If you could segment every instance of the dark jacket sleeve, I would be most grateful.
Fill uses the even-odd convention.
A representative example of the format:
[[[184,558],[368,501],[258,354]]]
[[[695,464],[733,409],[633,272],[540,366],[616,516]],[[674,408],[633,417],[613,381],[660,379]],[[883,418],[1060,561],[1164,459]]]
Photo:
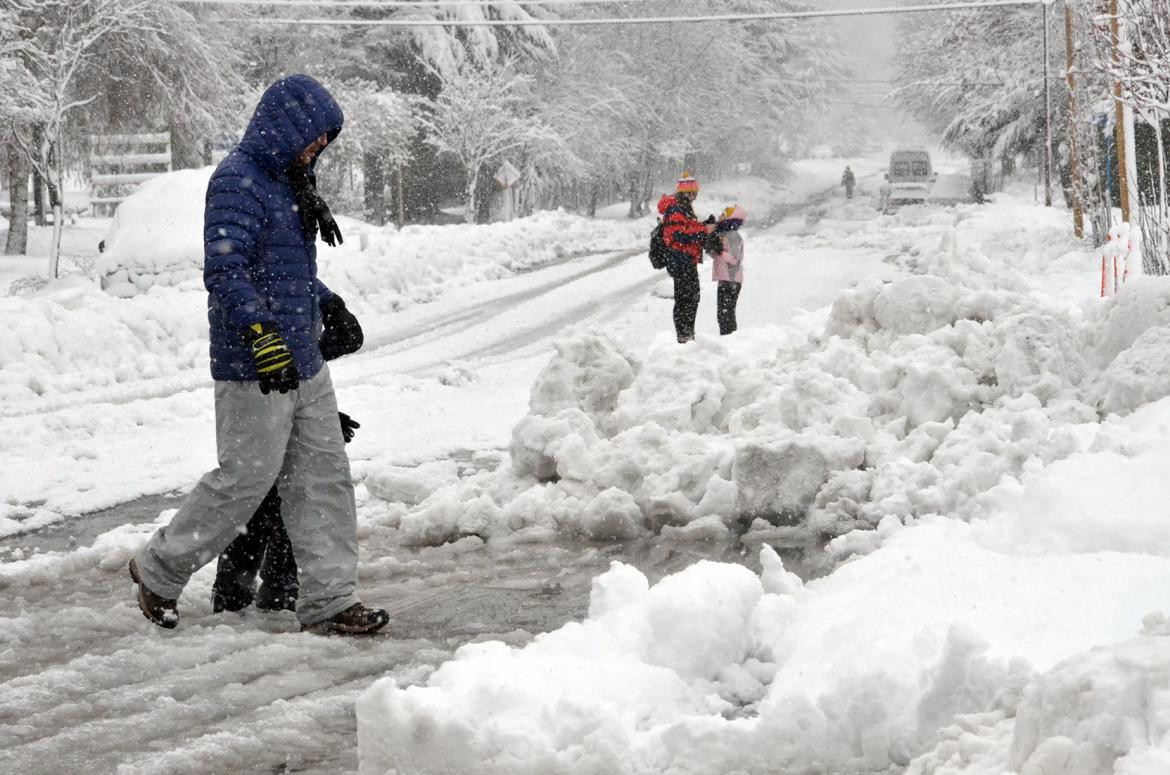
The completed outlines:
[[[329,289],[318,277],[315,281],[318,298],[318,304],[324,304],[336,296],[336,294]]]
[[[265,219],[265,209],[244,175],[231,170],[220,170],[214,174],[209,184],[206,201],[204,241],[205,245],[204,286],[228,316],[231,323],[242,328],[258,322],[275,322],[265,303],[255,289],[250,272],[258,237]]]

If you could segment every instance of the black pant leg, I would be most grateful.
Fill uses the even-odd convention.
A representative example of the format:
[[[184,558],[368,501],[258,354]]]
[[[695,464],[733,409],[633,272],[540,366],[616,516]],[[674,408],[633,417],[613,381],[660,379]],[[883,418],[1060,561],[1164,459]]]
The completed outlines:
[[[729,282],[719,282],[717,293],[717,319],[721,335],[727,335],[737,330],[736,311],[738,297],[742,284]]]
[[[296,599],[298,592],[297,567],[293,553],[292,545],[282,520],[278,514],[274,522],[268,541],[260,574],[263,584],[269,591]]]
[[[219,555],[213,593],[227,610],[238,610],[252,603],[254,581],[260,568],[270,534],[273,528],[273,518],[279,520],[280,501],[275,484],[247,524],[244,532],[231,542],[227,548]]]
[[[697,267],[689,258],[685,261],[672,261],[669,266],[669,272],[674,281],[674,304],[673,317],[677,338],[680,342],[692,339],[694,335],[695,322],[700,299],[700,286]]]

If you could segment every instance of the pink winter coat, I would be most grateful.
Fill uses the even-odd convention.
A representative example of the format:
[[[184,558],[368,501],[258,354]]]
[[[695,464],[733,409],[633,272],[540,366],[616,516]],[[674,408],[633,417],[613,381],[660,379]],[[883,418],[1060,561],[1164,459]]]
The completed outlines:
[[[714,256],[712,262],[713,280],[717,282],[731,282],[743,284],[744,242],[738,231],[729,231],[720,235],[723,241],[724,249],[720,254]]]

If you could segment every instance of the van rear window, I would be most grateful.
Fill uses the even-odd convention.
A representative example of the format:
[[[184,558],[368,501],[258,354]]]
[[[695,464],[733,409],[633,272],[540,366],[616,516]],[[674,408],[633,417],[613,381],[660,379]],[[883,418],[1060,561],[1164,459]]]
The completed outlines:
[[[930,172],[929,162],[925,161],[913,161],[913,176],[920,176],[924,177],[929,176]]]
[[[893,174],[897,177],[905,177],[910,175],[910,165],[908,161],[895,161],[893,164]]]

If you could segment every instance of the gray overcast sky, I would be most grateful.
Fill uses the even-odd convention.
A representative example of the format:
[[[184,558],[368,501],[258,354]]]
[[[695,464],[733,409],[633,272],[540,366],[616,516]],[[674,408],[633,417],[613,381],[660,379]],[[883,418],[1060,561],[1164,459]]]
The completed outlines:
[[[847,49],[856,53],[854,67],[868,78],[889,77],[889,61],[893,52],[892,35],[894,25],[893,16],[871,16],[839,19],[833,22],[840,31],[843,41],[848,41]],[[821,0],[816,6],[828,9],[848,9],[882,7],[896,4],[895,0]]]

